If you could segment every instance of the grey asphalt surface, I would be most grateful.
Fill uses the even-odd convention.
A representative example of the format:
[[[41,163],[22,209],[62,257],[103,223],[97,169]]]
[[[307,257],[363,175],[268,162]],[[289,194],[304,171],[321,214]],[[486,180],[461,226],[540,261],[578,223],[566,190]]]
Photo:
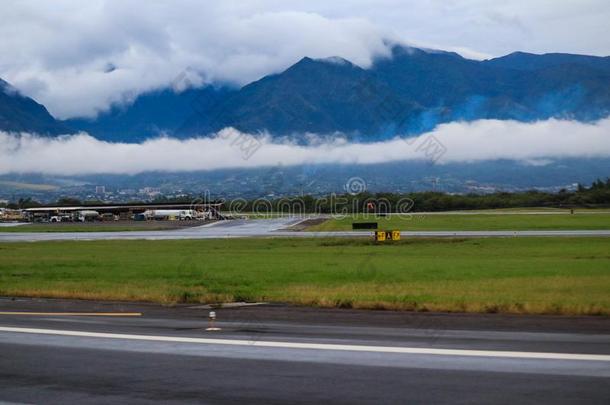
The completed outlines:
[[[572,317],[404,313],[389,311],[328,310],[269,305],[217,310],[219,332],[206,332],[208,308],[196,306],[162,307],[156,305],[54,300],[0,299],[0,311],[135,311],[143,313],[141,317],[116,318],[54,315],[46,316],[0,315],[0,328],[31,328],[145,336],[153,340],[79,336],[51,335],[0,330],[0,401],[24,403],[148,403],[153,402],[178,403],[520,403],[607,403],[610,396],[610,361],[539,359],[528,357],[532,352],[610,355],[610,320],[603,317]],[[308,344],[358,345],[367,347],[449,349],[525,352],[525,358],[478,357],[436,354],[414,354],[306,348],[264,347],[265,342]],[[198,342],[161,341],[156,338],[207,338],[245,342],[239,345]]]
[[[206,225],[184,229],[153,231],[97,232],[76,232],[0,233],[0,242],[23,242],[69,240],[131,240],[135,239],[158,240],[235,238],[244,237],[300,237],[323,238],[346,237],[372,237],[372,231],[313,232],[304,232],[292,231],[285,229],[302,221],[303,217],[286,217],[270,219],[241,219],[221,221]],[[406,237],[523,237],[564,236],[577,237],[610,236],[610,230],[574,230],[556,231],[420,231],[414,232],[404,231],[400,233]]]
[[[5,227],[12,227],[28,225],[30,223],[16,222],[0,222],[0,228]]]

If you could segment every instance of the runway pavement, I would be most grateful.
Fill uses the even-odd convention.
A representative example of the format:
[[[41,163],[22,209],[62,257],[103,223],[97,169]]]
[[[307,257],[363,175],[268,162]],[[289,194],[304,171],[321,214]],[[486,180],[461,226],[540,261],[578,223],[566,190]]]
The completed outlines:
[[[242,219],[221,221],[206,225],[183,229],[150,231],[94,232],[48,232],[0,233],[0,242],[22,242],[65,240],[131,240],[136,239],[159,240],[186,239],[208,239],[250,237],[301,237],[322,238],[345,237],[372,237],[372,231],[311,232],[301,231],[292,231],[287,228],[304,220],[304,217],[284,217],[271,219]],[[400,233],[405,237],[523,237],[566,236],[577,237],[610,236],[610,230],[572,230],[558,231],[550,230],[548,231],[418,231],[414,232],[404,231]]]
[[[163,308],[155,305],[44,300],[0,300],[0,401],[27,403],[148,403],[152,402],[249,403],[606,403],[610,395],[610,322],[604,317],[540,317],[499,315],[419,314],[385,311],[323,310],[277,306],[257,306],[217,310],[219,332],[206,332],[208,309],[203,307]],[[66,312],[140,312],[141,316],[117,317],[61,315]],[[54,313],[25,316],[6,313],[22,311]]]
[[[18,222],[0,222],[0,228],[5,227],[12,227],[28,225],[30,223]]]

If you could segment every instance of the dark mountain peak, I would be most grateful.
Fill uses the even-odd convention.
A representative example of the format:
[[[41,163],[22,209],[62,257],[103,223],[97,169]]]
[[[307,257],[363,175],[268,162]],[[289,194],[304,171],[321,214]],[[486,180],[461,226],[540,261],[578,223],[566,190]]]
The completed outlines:
[[[101,138],[122,141],[135,141],[165,133],[178,137],[210,134],[228,126],[254,133],[267,130],[274,136],[293,136],[301,140],[305,133],[331,134],[341,132],[356,139],[373,140],[385,139],[400,134],[412,134],[430,130],[440,123],[457,120],[502,119],[530,121],[555,117],[592,121],[610,115],[610,58],[555,53],[542,55],[520,52],[485,61],[467,59],[455,53],[389,43],[390,55],[375,59],[371,68],[364,69],[341,57],[319,58],[304,57],[282,72],[266,76],[237,90],[224,91],[211,87],[187,90],[179,94],[167,89],[142,95],[132,104],[123,109],[115,108],[91,122],[76,120],[68,123],[74,128],[84,129]]]
[[[266,76],[260,80],[265,80],[266,78],[279,76],[294,73],[298,74],[301,72],[309,70],[316,67],[320,63],[309,57],[303,57],[302,59],[290,66],[284,71],[277,74]]]
[[[337,56],[333,56],[325,58],[315,59],[308,57],[303,58],[280,74],[281,75],[305,72],[320,71],[332,71],[330,70],[338,71],[361,70],[361,68],[344,58]]]
[[[306,57],[288,68],[283,72],[265,77],[258,81],[247,85],[243,89],[250,89],[253,85],[257,85],[261,83],[272,83],[277,86],[302,87],[309,87],[312,91],[321,86],[326,87],[330,86],[334,87],[343,82],[351,80],[358,80],[358,78],[366,74],[362,68],[340,57],[335,57],[320,59],[314,59]]]
[[[1,79],[0,80],[0,92],[1,90],[4,94],[11,95],[17,95],[18,93],[17,89],[7,82]]]
[[[515,51],[503,57],[506,58],[511,58],[529,56],[541,56],[536,54],[522,51]]]
[[[330,56],[332,57],[320,58],[315,60],[315,61],[325,63],[337,65],[342,66],[354,66],[354,64],[350,61],[342,57],[338,56]]]
[[[362,134],[366,137],[380,133],[384,125],[389,125],[396,113],[412,114],[415,107],[410,102],[406,102],[396,97],[388,86],[376,79],[371,73],[345,59],[338,57],[315,59],[306,56],[281,73],[268,76],[249,84],[219,105],[211,119],[204,118],[185,128],[185,132],[199,134],[209,134],[229,126],[245,132],[267,131],[277,136],[290,136],[307,132],[322,134],[334,133],[338,131],[355,136]],[[389,108],[393,111],[380,113],[381,108]]]
[[[108,62],[103,68],[103,72],[106,73],[111,73],[117,70],[117,66],[111,62]]]
[[[73,132],[68,128],[51,116],[45,107],[32,99],[21,94],[9,83],[0,79],[0,118],[0,130],[14,132],[29,132],[47,135],[55,135]]]
[[[459,59],[464,59],[462,56],[455,52],[452,52],[434,49],[411,47],[413,46],[401,45],[397,44],[392,46],[391,51],[391,59],[408,58],[426,58],[439,57]]]
[[[420,55],[424,53],[425,53],[422,49],[414,47],[404,45],[400,45],[396,44],[391,47],[391,56],[394,57],[407,56]]]
[[[521,70],[537,70],[557,67],[563,65],[581,65],[610,72],[610,57],[604,57],[574,54],[564,53],[555,53],[537,54],[518,51],[504,56],[483,61],[484,64],[496,67],[500,67]]]
[[[566,53],[558,52],[552,52],[540,54],[528,52],[520,51],[515,51],[504,56],[496,58],[490,60],[496,59],[525,58],[531,59],[535,58],[552,59],[560,59],[589,60],[597,60],[610,58],[607,56],[600,56],[577,54]]]
[[[311,58],[307,56],[301,58],[298,62],[293,65],[294,66],[305,65],[310,64],[314,62],[314,59]]]

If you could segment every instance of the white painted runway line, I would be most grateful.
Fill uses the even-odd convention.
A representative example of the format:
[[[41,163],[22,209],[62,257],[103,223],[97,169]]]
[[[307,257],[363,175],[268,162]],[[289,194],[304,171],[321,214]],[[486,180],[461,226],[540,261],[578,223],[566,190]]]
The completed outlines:
[[[141,316],[143,313],[135,312],[35,312],[13,311],[0,311],[0,315],[23,316],[85,316],[87,317],[92,316],[115,317],[128,317]]]
[[[0,332],[21,333],[62,336],[119,339],[144,341],[205,344],[292,349],[301,349],[342,351],[407,354],[418,354],[448,356],[484,357],[527,359],[560,360],[593,361],[610,362],[610,355],[594,354],[505,351],[483,350],[445,349],[380,346],[354,345],[270,341],[259,341],[232,339],[200,338],[123,334],[62,330],[12,327],[0,327]]]

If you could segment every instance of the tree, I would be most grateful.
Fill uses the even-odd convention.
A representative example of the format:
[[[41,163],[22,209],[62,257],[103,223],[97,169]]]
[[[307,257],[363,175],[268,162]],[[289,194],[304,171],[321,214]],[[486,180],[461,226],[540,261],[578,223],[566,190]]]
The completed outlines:
[[[18,208],[22,209],[27,208],[37,207],[42,205],[38,201],[34,200],[30,197],[26,197],[28,198],[20,198],[18,202]]]
[[[57,200],[56,205],[61,206],[78,206],[82,205],[82,203],[79,199],[70,197],[62,197]]]

